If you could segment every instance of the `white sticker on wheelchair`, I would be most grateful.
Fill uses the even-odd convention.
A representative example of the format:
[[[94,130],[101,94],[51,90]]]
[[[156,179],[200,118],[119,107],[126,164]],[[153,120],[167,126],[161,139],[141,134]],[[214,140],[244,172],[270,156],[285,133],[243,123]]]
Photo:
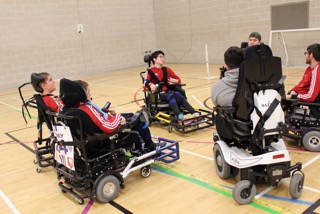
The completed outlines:
[[[58,163],[62,164],[68,168],[72,170],[75,170],[74,161],[74,146],[61,145],[61,143],[66,142],[72,142],[73,140],[70,129],[68,126],[60,125],[53,127],[54,136],[56,137],[57,141],[55,145],[55,159]]]
[[[56,144],[55,145],[55,160],[59,163],[63,165],[72,170],[75,170],[74,161],[74,148],[73,146],[59,145],[58,143]]]
[[[68,126],[59,125],[57,126],[53,126],[53,129],[54,135],[60,143],[62,141],[65,142],[72,142],[73,140],[70,129]]]
[[[260,91],[258,94],[254,93],[254,104],[259,111],[260,111],[263,116],[275,98],[276,99],[281,100],[281,96],[279,95],[277,91],[270,89],[264,91]],[[280,102],[275,109],[273,111],[269,118],[265,121],[264,128],[269,129],[273,129],[278,127],[279,123],[280,122],[284,122],[284,113],[281,107],[281,106]],[[253,132],[260,118],[257,113],[255,109],[254,109],[251,115],[251,119],[253,123],[253,127],[252,132]]]

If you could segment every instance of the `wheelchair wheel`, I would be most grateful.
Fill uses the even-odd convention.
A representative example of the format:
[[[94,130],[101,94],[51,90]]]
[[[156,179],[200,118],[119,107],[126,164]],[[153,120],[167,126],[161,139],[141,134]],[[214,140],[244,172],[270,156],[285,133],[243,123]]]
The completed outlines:
[[[140,173],[141,177],[146,178],[150,176],[152,171],[149,165],[144,167],[143,166],[140,170]]]
[[[220,178],[225,179],[229,177],[231,173],[231,168],[229,164],[225,161],[222,150],[219,144],[215,144],[214,147],[214,160],[215,168],[217,173]]]
[[[81,205],[85,204],[84,203],[84,199],[80,198],[77,198],[77,202]]]
[[[173,128],[172,125],[168,125],[168,132],[171,133]]]
[[[301,196],[303,188],[303,176],[299,173],[295,173],[291,178],[289,186],[289,191],[290,195],[293,199],[297,199]]]
[[[39,165],[36,169],[36,172],[39,173],[41,172],[41,167]]]
[[[319,152],[320,150],[320,130],[310,130],[312,131],[307,131],[302,137],[302,143],[305,148],[309,151],[315,152]]]
[[[101,202],[107,202],[105,203],[112,201],[118,195],[120,188],[120,184],[119,179],[112,175],[108,175],[103,178],[100,181],[96,187],[96,192],[97,200]]]
[[[250,181],[248,180],[243,180],[239,182],[238,182],[234,188],[233,193],[233,197],[236,202],[241,205],[250,203],[252,201],[256,194],[256,188],[254,184],[252,186],[251,190],[249,190]]]

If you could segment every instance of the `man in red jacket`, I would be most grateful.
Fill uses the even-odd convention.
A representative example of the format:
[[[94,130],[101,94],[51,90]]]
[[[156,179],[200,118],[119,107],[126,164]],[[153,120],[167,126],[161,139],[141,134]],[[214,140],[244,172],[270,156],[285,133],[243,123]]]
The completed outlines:
[[[305,57],[306,59],[306,63],[309,64],[309,65],[306,70],[301,81],[296,86],[292,88],[286,96],[287,99],[298,99],[299,101],[312,103],[315,102],[320,102],[316,100],[319,94],[320,90],[320,44],[313,44],[308,46],[306,52],[304,52]]]

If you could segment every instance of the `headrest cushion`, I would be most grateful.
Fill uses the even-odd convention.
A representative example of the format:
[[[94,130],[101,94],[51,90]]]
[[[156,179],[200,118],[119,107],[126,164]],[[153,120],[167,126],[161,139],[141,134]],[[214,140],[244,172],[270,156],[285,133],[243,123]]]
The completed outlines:
[[[68,79],[64,78],[63,77],[60,81],[60,96],[62,100],[66,107],[73,107],[77,105],[82,102],[85,102],[87,99],[86,91],[85,90],[80,84]]]
[[[262,43],[260,45],[256,45],[252,46],[246,48],[244,52],[244,58],[245,60],[259,57],[264,56],[271,56],[273,55],[271,50],[269,46]]]

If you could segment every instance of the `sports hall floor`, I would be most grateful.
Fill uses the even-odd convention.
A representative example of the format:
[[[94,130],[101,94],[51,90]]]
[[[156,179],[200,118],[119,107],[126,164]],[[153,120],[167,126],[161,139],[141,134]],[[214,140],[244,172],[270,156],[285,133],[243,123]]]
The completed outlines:
[[[67,194],[63,194],[58,186],[55,170],[51,167],[43,168],[40,174],[36,172],[37,165],[33,164],[34,156],[32,142],[37,138],[36,121],[36,110],[30,109],[33,118],[28,120],[28,125],[24,122],[21,112],[22,103],[19,97],[18,89],[0,91],[0,131],[0,214],[15,213],[42,213],[46,214],[63,213],[136,213],[140,214],[181,213],[238,213],[314,213],[320,213],[320,178],[319,174],[320,154],[306,151],[303,147],[297,147],[297,142],[286,139],[287,146],[290,151],[292,163],[302,162],[305,175],[305,184],[301,199],[291,201],[289,193],[289,184],[286,179],[276,189],[264,184],[257,184],[257,195],[253,202],[247,205],[239,205],[232,199],[232,189],[237,182],[232,178],[223,181],[216,174],[213,161],[213,143],[212,136],[215,129],[211,127],[186,134],[181,134],[175,131],[169,133],[166,126],[154,123],[150,128],[153,135],[179,141],[181,159],[171,164],[156,163],[152,165],[153,172],[149,178],[140,178],[139,170],[129,175],[125,182],[127,187],[121,190],[117,198],[113,201],[106,204],[86,199],[84,205],[79,205],[74,198]],[[118,113],[135,112],[143,105],[143,97],[141,81],[139,73],[144,70],[145,66],[122,70],[82,78],[90,84],[93,101],[102,106],[106,101],[110,101],[112,106]],[[212,109],[212,104],[209,98],[212,84],[218,80],[220,65],[210,66],[211,78],[207,78],[205,65],[195,64],[167,64],[182,78],[190,103],[195,107]],[[287,90],[300,80],[305,68],[284,68],[283,72],[287,77],[285,82]],[[34,93],[30,85],[23,89],[25,98],[29,97]],[[55,80],[58,89],[59,81]]]

